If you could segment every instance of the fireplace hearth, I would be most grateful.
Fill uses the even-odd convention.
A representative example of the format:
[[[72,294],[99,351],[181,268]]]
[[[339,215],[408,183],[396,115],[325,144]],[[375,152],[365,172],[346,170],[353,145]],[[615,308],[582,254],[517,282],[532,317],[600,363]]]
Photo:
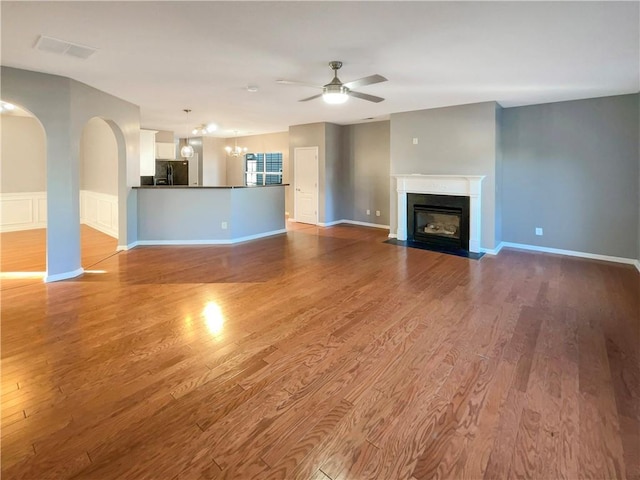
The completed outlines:
[[[445,249],[469,251],[469,230],[470,202],[469,197],[464,196],[442,195],[407,193],[407,241],[433,247],[437,249]]]

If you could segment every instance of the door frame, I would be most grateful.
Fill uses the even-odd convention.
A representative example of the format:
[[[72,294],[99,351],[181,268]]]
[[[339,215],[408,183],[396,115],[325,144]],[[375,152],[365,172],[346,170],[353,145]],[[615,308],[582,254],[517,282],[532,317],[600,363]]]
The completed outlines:
[[[319,146],[313,146],[311,147],[298,147],[294,148],[294,216],[296,223],[298,220],[298,202],[297,195],[298,171],[297,164],[298,152],[306,150],[315,152],[315,172],[316,176],[315,199],[315,225],[317,225],[319,221],[319,157]]]

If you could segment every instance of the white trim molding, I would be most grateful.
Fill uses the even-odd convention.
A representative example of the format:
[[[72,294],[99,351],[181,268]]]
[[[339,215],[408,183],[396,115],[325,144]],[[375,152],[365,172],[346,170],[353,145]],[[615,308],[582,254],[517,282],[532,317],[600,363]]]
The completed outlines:
[[[114,195],[110,195],[86,190],[80,190],[80,220],[82,224],[85,224],[110,236],[118,239],[118,197]]]
[[[470,200],[469,252],[481,253],[481,183],[485,176],[471,175],[435,175],[413,174],[395,174],[397,190],[397,240],[407,241],[407,193],[430,194],[460,196],[468,196]]]
[[[358,221],[345,219],[324,223],[318,223],[317,226],[324,227],[328,227],[337,225],[342,224],[350,224],[360,226],[376,228],[385,229],[390,229],[389,225],[378,224],[367,222]]]
[[[640,272],[640,259],[636,260],[635,260],[634,264],[637,270]]]
[[[321,222],[319,222],[315,225],[322,227],[327,227],[334,226],[340,224],[344,222],[344,220],[336,220],[338,221],[325,222],[327,223]]]
[[[139,246],[149,246],[172,245],[230,245],[280,234],[287,233],[286,228],[242,237],[230,239],[194,240],[139,240],[130,244],[125,247],[127,250]]]
[[[494,249],[482,248],[481,247],[481,252],[482,252],[489,255],[498,255],[498,254],[502,249],[505,243],[501,242]]]
[[[79,276],[83,274],[85,269],[80,268],[73,271],[50,275],[48,273],[43,279],[45,283],[47,283],[59,281],[74,278]]]
[[[4,193],[0,194],[0,232],[8,232],[34,229],[47,228],[47,192],[21,192],[19,193]]]
[[[376,228],[389,230],[391,226],[387,225],[373,223],[351,220],[342,220],[342,223],[349,224],[357,225],[360,226]]]
[[[634,265],[640,271],[639,263],[637,259],[627,258],[583,252],[568,250],[517,243],[509,242],[503,242],[500,244],[504,247],[524,250],[570,256],[612,262],[617,263]]]

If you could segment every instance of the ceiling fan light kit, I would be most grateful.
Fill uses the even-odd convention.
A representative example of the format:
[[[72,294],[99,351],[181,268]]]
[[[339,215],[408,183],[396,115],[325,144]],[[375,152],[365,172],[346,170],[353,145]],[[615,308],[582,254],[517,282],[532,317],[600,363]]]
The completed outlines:
[[[342,66],[342,62],[338,61],[333,61],[328,64],[335,74],[331,82],[323,86],[315,85],[304,82],[285,80],[278,80],[277,83],[291,85],[299,85],[322,89],[323,93],[299,100],[301,102],[305,102],[317,98],[322,97],[326,104],[342,104],[346,102],[349,96],[376,103],[382,102],[384,98],[351,90],[357,88],[364,86],[387,81],[386,77],[376,74],[346,83],[342,83],[337,76],[337,72]]]
[[[322,95],[324,102],[330,104],[340,104],[345,103],[348,99],[348,89],[341,85],[327,85]]]

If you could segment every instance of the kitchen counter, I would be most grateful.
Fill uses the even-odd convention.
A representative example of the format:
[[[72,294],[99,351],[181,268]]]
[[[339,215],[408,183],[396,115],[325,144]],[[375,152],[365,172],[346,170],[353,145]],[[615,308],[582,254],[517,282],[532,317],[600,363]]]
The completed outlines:
[[[231,244],[286,232],[285,221],[285,189],[271,187],[286,187],[286,184],[261,186],[147,186],[133,187],[137,197],[138,223],[138,245]]]

